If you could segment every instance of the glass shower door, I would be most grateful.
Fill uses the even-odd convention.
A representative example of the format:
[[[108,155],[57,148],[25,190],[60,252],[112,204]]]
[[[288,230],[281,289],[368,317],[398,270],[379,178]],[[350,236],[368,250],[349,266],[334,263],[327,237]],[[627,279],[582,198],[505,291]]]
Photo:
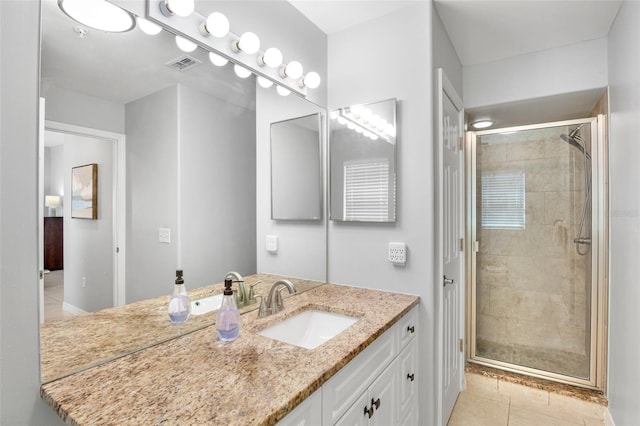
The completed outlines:
[[[471,293],[472,323],[472,361],[593,387],[597,338],[596,323],[598,306],[596,302],[598,253],[597,238],[593,238],[594,220],[594,178],[595,155],[592,140],[598,124],[595,118],[493,131],[477,132],[472,140],[473,211],[471,215],[477,251],[472,262],[473,274]]]

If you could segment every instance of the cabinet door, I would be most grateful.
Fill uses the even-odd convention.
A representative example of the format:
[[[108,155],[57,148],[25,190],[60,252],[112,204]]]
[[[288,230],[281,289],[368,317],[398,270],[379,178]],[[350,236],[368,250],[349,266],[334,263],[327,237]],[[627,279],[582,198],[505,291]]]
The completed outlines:
[[[416,418],[417,414],[418,370],[418,352],[417,340],[413,339],[401,353],[398,358],[399,368],[398,372],[399,386],[400,415],[403,420],[403,424],[413,424],[411,423],[404,423],[404,419],[411,421]],[[411,412],[414,414],[407,414]]]
[[[278,426],[312,426],[321,424],[322,408],[322,389],[318,389],[293,410],[277,423]]]
[[[368,392],[364,392],[356,401],[335,424],[335,426],[368,426],[369,422],[369,417],[367,413],[370,406],[370,400]]]
[[[398,424],[399,418],[399,394],[398,389],[399,383],[398,378],[399,364],[397,358],[389,366],[374,382],[369,389],[369,402],[375,411],[369,421],[369,426],[385,426]]]

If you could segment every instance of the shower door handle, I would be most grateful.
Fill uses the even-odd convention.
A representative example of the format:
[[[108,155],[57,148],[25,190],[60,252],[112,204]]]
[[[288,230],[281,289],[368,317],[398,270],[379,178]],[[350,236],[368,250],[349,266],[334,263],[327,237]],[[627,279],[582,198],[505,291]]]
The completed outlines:
[[[445,276],[447,275],[444,275],[443,278],[443,287],[445,287],[450,284],[452,284],[454,283],[454,279],[450,279]]]

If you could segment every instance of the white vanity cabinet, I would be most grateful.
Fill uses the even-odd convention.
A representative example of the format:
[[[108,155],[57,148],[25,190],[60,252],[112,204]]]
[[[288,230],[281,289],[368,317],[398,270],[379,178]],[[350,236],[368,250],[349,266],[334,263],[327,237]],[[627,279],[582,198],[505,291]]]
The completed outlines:
[[[322,425],[383,425],[414,424],[417,419],[417,341],[415,337],[417,333],[418,307],[412,310],[322,386]]]
[[[278,425],[296,425],[351,426],[355,425],[370,426],[417,425],[418,341],[415,337],[418,333],[418,307],[415,307],[338,372],[319,389],[278,423]]]

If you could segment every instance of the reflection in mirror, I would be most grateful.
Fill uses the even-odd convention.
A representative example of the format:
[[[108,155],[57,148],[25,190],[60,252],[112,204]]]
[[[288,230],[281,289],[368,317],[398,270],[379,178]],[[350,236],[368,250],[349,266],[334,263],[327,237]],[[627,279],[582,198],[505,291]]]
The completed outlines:
[[[271,219],[276,220],[320,220],[322,208],[321,137],[321,114],[314,114],[308,116],[300,117],[271,124]]]
[[[258,277],[257,242],[257,203],[267,191],[259,188],[256,169],[268,167],[269,155],[257,155],[256,130],[256,89],[255,76],[242,80],[235,75],[232,64],[222,67],[214,66],[203,48],[187,54],[177,48],[174,37],[165,31],[151,37],[137,28],[125,33],[108,33],[91,29],[78,31],[79,24],[62,13],[55,0],[42,0],[41,95],[45,100],[45,119],[51,122],[125,135],[126,139],[124,195],[107,190],[113,201],[126,200],[125,223],[126,243],[119,252],[118,269],[126,269],[126,306],[112,309],[114,280],[111,263],[114,244],[112,230],[103,250],[85,248],[97,242],[96,232],[109,228],[112,221],[107,214],[117,208],[107,204],[108,197],[100,197],[98,220],[81,222],[70,218],[69,203],[62,202],[64,229],[64,266],[60,296],[66,305],[84,313],[63,321],[46,321],[41,327],[41,354],[43,381],[47,381],[212,324],[216,316],[202,315],[176,327],[170,324],[166,308],[172,289],[176,269],[184,269],[186,288],[200,298],[222,290],[211,285],[221,282],[227,271],[235,270],[246,277]],[[58,143],[45,149],[45,180],[51,175],[51,189],[60,181],[61,192],[66,192],[75,161],[100,163],[99,188],[114,188],[116,174],[105,173],[117,159],[110,147],[103,149],[107,159],[95,159],[87,141],[79,141],[76,134],[62,133],[57,126]],[[74,330],[107,320],[100,334],[86,337],[87,343],[96,343],[90,352],[73,354]],[[281,97],[268,105],[270,111],[294,111],[300,103],[311,104],[298,96]],[[57,354],[76,362],[57,369],[48,362]],[[107,321],[117,313],[136,318],[134,332],[132,322]],[[309,259],[310,268],[324,270],[324,259]],[[298,110],[277,120],[299,116],[311,112]],[[109,352],[99,342],[112,345]],[[142,308],[153,305],[153,313]],[[47,301],[47,281],[45,277],[45,297]],[[248,278],[247,286],[257,280]],[[228,7],[241,8],[231,2]]]
[[[331,112],[330,119],[330,219],[338,221],[381,222],[396,222],[396,169],[395,150],[397,141],[396,132],[396,99],[391,99],[379,102],[342,108]]]

